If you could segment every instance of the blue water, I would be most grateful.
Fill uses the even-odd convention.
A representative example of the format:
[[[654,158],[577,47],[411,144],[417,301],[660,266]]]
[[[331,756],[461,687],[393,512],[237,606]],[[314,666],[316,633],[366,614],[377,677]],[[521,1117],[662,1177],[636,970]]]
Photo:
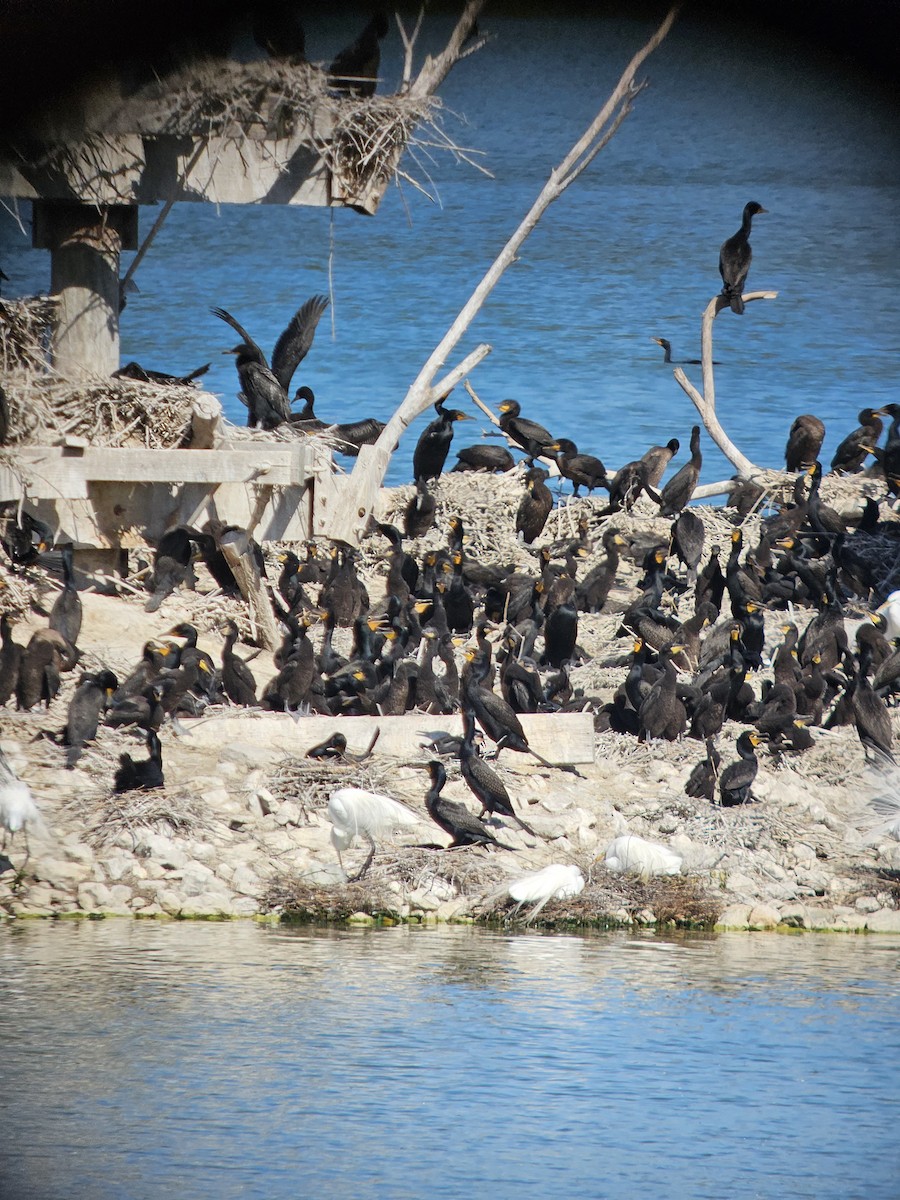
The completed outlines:
[[[719,286],[717,247],[738,227],[744,202],[756,198],[769,212],[754,223],[750,286],[778,290],[778,300],[750,305],[742,319],[726,311],[716,322],[717,391],[720,419],[742,448],[762,466],[779,466],[792,417],[811,410],[826,422],[825,463],[863,406],[895,401],[900,374],[898,348],[900,137],[894,111],[865,75],[801,44],[760,31],[746,39],[687,14],[644,68],[649,85],[612,143],[545,215],[450,361],[486,340],[494,350],[471,378],[476,391],[491,405],[514,395],[526,411],[614,467],[673,435],[686,442],[696,415],[650,338],[668,337],[677,357],[698,357],[700,313]],[[233,360],[223,355],[235,335],[208,312],[212,304],[229,308],[267,349],[302,300],[328,288],[331,256],[334,303],[296,380],[314,387],[319,413],[331,419],[389,415],[556,165],[590,121],[651,26],[638,20],[484,18],[495,40],[456,69],[444,86],[445,126],[459,144],[477,150],[492,179],[440,152],[403,163],[437,198],[431,202],[408,185],[390,189],[376,217],[312,209],[177,205],[137,276],[140,294],[131,298],[122,320],[122,355],[162,369],[187,370],[211,359],[207,381],[233,419],[244,423]],[[47,287],[50,266],[4,212],[0,218],[0,257],[13,295]],[[391,464],[388,482],[407,482],[421,419],[409,430]],[[328,59],[340,34],[325,24],[308,31],[310,54]],[[731,468],[704,435],[704,482],[731,474]],[[477,438],[485,423],[460,388],[452,401],[478,419],[457,429],[457,439]],[[398,38],[385,48],[384,77],[398,78]],[[435,17],[428,34],[436,45],[448,26]],[[146,233],[155,213],[145,208],[140,223]]]
[[[894,1200],[898,1194],[897,1049],[900,940],[890,937],[729,935],[664,939],[651,935],[548,936],[455,928],[351,931],[109,921],[0,925],[0,1037],[5,1085],[0,1093],[0,1192],[6,1200],[117,1200],[319,1196],[332,1198],[519,1197],[809,1200]]]

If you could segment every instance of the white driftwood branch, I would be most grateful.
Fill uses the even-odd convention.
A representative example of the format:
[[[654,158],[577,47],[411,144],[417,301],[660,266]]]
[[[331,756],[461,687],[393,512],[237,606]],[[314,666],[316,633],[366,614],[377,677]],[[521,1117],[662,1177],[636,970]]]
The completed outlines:
[[[720,293],[709,302],[703,314],[701,332],[701,353],[703,384],[703,394],[694,387],[681,367],[675,367],[674,377],[696,407],[706,429],[715,443],[741,476],[751,478],[760,473],[760,469],[737,448],[725,432],[716,414],[712,335],[713,323],[720,310],[729,304],[729,299]],[[775,299],[778,293],[770,291],[744,293],[743,299],[745,303],[763,299]],[[693,497],[699,498],[697,489]]]
[[[545,211],[579,175],[612,135],[630,110],[632,100],[642,86],[635,82],[636,72],[667,35],[680,9],[676,3],[650,39],[632,58],[603,107],[560,164],[555,168],[528,212],[476,288],[410,387],[405,398],[388,422],[375,446],[383,453],[359,457],[348,482],[359,510],[371,510],[390,458],[390,452],[410,423],[432,403],[432,381],[508,267],[515,261],[520,248]],[[431,90],[435,86],[432,77],[440,60],[457,53],[481,6],[476,0],[470,1],[443,54],[436,60],[429,60],[411,87],[411,93],[415,95],[427,71]],[[341,528],[332,520],[327,536],[350,541],[359,536],[360,528]]]
[[[429,399],[431,403],[436,403],[441,397],[446,396],[460,382],[491,352],[490,344],[482,343],[454,368],[431,387]],[[468,383],[465,387],[469,390]]]
[[[437,57],[428,56],[419,73],[409,88],[410,95],[422,97],[431,95],[443,81],[460,57],[465,42],[473,28],[486,0],[468,0],[444,50]]]

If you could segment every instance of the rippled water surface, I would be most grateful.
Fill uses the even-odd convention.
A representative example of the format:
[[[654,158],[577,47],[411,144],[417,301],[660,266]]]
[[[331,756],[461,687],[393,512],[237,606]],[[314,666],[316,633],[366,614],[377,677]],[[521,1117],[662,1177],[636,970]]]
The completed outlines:
[[[622,1197],[892,1200],[898,1195],[897,1094],[900,939],[890,937],[727,935],[666,940],[649,935],[547,936],[455,928],[328,931],[273,926],[103,922],[0,925],[0,1039],[4,1084],[0,1096],[0,1194],[7,1200],[234,1197]]]
[[[796,414],[812,410],[826,421],[825,464],[863,406],[896,400],[900,370],[897,343],[899,279],[897,115],[870,81],[840,61],[764,32],[744,36],[704,23],[687,12],[644,70],[650,83],[612,143],[544,217],[451,360],[486,340],[494,350],[472,379],[490,404],[515,395],[530,414],[616,467],[651,444],[678,435],[685,448],[696,415],[650,337],[667,336],[679,357],[698,357],[700,313],[718,286],[718,245],[738,228],[744,202],[755,198],[769,211],[754,224],[751,286],[778,290],[777,301],[753,304],[742,319],[724,312],[716,324],[717,397],[725,429],[759,465],[780,466],[787,430]],[[446,131],[461,145],[477,150],[492,179],[423,144],[403,165],[438,197],[433,203],[409,186],[390,190],[377,216],[281,207],[177,205],[141,269],[122,322],[122,358],[180,372],[212,360],[207,380],[233,419],[243,422],[233,361],[222,354],[236,339],[208,310],[214,304],[231,310],[267,350],[302,299],[333,285],[333,332],[326,320],[295,382],[313,386],[320,414],[336,420],[391,412],[556,165],[599,109],[627,61],[650,33],[650,24],[608,19],[514,19],[487,15],[483,23],[496,36],[484,51],[460,64],[443,89]],[[0,214],[0,259],[14,294],[48,286],[49,264],[5,214]],[[327,61],[347,32],[324,18],[307,30],[308,53]],[[406,482],[421,417],[390,464],[389,482]],[[732,474],[717,450],[704,438],[704,482]],[[399,38],[387,42],[382,74],[390,85],[399,77]],[[427,27],[434,44],[446,34],[447,23],[435,16]],[[456,427],[461,442],[480,433],[480,423]],[[155,213],[143,210],[142,235]],[[475,412],[461,391],[458,406]]]

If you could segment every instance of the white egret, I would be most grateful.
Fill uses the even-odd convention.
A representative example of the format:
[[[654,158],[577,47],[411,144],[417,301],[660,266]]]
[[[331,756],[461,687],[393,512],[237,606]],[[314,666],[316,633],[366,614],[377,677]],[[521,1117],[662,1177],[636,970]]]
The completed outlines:
[[[659,843],[652,842],[632,833],[617,837],[607,848],[604,855],[604,864],[609,871],[616,873],[638,874],[643,880],[655,875],[675,875],[680,873],[682,858],[669,848]]]
[[[579,868],[573,864],[550,864],[542,869],[529,873],[510,882],[506,890],[512,899],[517,901],[514,916],[526,902],[534,902],[534,906],[528,914],[527,921],[534,920],[548,902],[552,899],[566,899],[578,894],[585,888],[585,880]]]
[[[340,865],[343,870],[341,851],[349,847],[357,836],[364,838],[370,845],[369,855],[354,879],[362,878],[371,864],[375,851],[375,839],[417,824],[422,820],[418,815],[401,803],[387,796],[356,787],[345,787],[333,792],[328,803],[328,815],[332,824],[331,840],[337,852]]]
[[[885,622],[884,635],[889,641],[900,637],[900,590],[895,590],[889,594],[886,600],[875,611],[883,617]]]
[[[30,853],[27,836],[27,825],[31,823],[40,824],[42,820],[40,812],[32,797],[28,784],[19,778],[0,748],[0,825],[4,830],[3,843],[1,849],[5,849],[7,836],[14,837],[18,831],[24,830],[26,845],[26,862]]]

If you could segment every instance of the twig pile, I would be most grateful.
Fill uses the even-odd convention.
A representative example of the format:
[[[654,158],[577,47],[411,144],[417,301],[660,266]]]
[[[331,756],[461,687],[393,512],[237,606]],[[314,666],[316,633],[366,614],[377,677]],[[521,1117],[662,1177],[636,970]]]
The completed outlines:
[[[56,317],[57,303],[55,297],[39,296],[14,300],[0,300],[0,375],[5,377],[19,371],[40,375],[46,371],[46,361],[53,325]]]
[[[383,790],[392,773],[391,765],[383,761],[379,763],[352,764],[323,760],[307,759],[290,756],[281,760],[267,779],[267,787],[279,802],[288,800],[297,804],[307,822],[312,813],[325,810],[331,793],[342,787],[358,787],[376,791]]]

